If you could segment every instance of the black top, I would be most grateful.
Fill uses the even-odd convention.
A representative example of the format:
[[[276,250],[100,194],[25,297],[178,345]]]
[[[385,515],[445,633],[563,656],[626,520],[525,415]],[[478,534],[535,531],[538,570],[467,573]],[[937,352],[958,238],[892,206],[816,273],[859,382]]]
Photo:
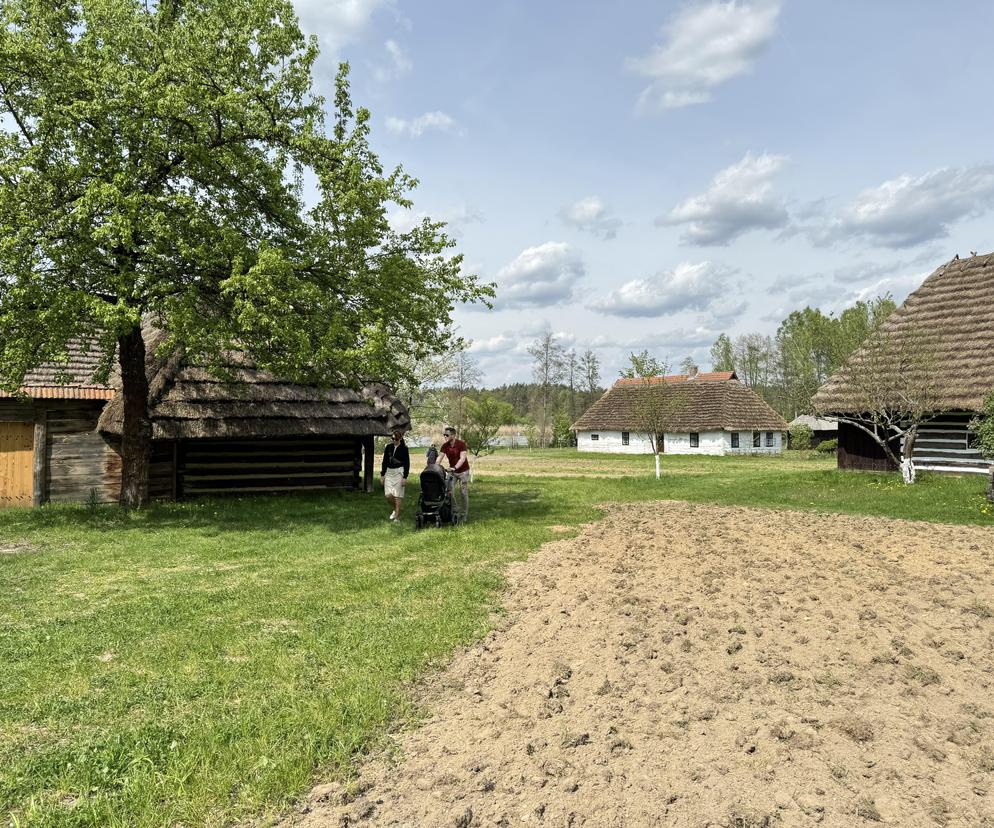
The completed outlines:
[[[410,469],[410,460],[408,448],[405,442],[402,440],[395,446],[392,442],[385,447],[381,469],[381,475],[385,474],[388,468],[390,469],[403,468],[403,477],[407,480]]]

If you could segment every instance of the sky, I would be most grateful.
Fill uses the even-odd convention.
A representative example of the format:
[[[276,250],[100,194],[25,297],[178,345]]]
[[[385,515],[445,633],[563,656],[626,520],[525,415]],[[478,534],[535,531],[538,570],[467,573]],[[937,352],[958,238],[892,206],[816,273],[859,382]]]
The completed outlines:
[[[527,346],[546,330],[577,352],[591,347],[601,359],[605,384],[617,376],[630,351],[649,350],[675,367],[688,355],[707,370],[710,346],[719,333],[774,333],[784,315],[807,304],[832,314],[855,301],[888,293],[901,302],[931,271],[955,255],[991,252],[994,203],[994,114],[986,100],[994,70],[994,52],[978,33],[994,29],[994,5],[985,0],[936,3],[929,0],[758,0],[655,2],[388,0],[294,0],[304,29],[320,38],[319,88],[329,86],[338,59],[351,62],[354,100],[372,111],[373,146],[387,166],[400,164],[420,181],[413,210],[392,212],[393,226],[403,230],[425,215],[447,221],[468,269],[498,286],[494,309],[459,307],[455,319],[489,386],[531,379]]]

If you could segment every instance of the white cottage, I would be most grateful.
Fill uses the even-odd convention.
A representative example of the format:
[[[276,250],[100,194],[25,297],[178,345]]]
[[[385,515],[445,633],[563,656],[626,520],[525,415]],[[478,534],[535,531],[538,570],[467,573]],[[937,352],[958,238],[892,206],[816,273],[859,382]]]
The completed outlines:
[[[734,372],[711,372],[636,379],[620,379],[573,425],[579,451],[642,454],[652,454],[652,443],[648,434],[640,433],[638,410],[641,396],[652,392],[652,386],[664,383],[678,402],[669,419],[669,427],[659,438],[660,453],[718,455],[741,454],[781,454],[785,446],[784,435],[788,427],[786,422],[749,387],[740,382]]]

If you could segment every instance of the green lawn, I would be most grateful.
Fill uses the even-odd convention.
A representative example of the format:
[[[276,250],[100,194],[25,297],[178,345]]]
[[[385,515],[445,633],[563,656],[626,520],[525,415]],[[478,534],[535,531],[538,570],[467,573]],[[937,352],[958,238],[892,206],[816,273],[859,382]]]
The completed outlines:
[[[652,458],[517,450],[481,462],[473,493],[473,523],[458,530],[412,532],[414,497],[409,497],[404,526],[390,525],[382,497],[357,494],[235,500],[158,506],[129,517],[107,507],[0,511],[0,813],[19,825],[99,826],[222,825],[238,818],[277,813],[317,778],[346,775],[355,759],[381,735],[389,722],[407,714],[402,684],[484,631],[498,600],[504,566],[554,536],[551,528],[595,519],[599,502],[667,498],[856,513],[994,525],[980,478],[927,478],[908,488],[895,478],[837,472],[826,458],[663,458],[663,481],[652,479]],[[558,472],[574,477],[527,477]]]

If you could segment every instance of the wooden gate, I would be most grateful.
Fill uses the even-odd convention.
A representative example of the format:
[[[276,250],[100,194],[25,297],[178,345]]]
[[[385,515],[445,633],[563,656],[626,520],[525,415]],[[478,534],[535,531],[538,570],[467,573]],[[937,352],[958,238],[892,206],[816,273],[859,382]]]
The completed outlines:
[[[33,423],[14,422],[0,422],[0,507],[11,506],[31,506],[33,495],[33,457],[34,427]]]

